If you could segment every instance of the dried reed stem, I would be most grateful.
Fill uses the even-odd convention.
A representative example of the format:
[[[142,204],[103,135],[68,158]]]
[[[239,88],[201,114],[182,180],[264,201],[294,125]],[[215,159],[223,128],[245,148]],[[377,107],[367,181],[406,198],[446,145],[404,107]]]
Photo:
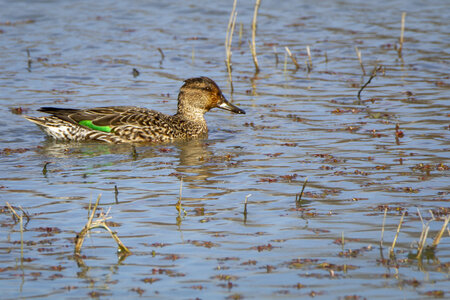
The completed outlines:
[[[385,222],[388,208],[386,206],[384,213],[384,215],[382,225],[381,237],[380,242],[380,246],[382,249],[383,245],[383,241],[385,226]]]
[[[291,52],[289,48],[286,45],[285,49],[288,55],[289,56],[296,67],[296,70],[300,68],[300,66],[297,61],[295,57]]]
[[[310,47],[309,45],[307,46],[306,47],[308,58],[308,62],[307,67],[309,73],[312,69],[312,61]]]
[[[365,70],[362,60],[362,56],[361,52],[358,48],[358,47],[355,46],[355,50],[360,64],[361,69],[362,69],[364,77],[366,74]]]
[[[102,228],[108,231],[117,244],[119,249],[118,252],[122,254],[131,254],[131,251],[121,242],[116,233],[109,228],[106,223],[106,218],[107,214],[105,215],[101,215],[99,219],[94,222],[93,221],[101,196],[101,193],[98,197],[87,222],[83,229],[81,231],[76,237],[75,242],[75,249],[74,254],[79,255],[86,235],[91,229]]]
[[[426,225],[421,234],[421,237],[418,244],[418,249],[417,253],[416,258],[420,258],[422,254],[424,247],[425,247],[426,239],[428,235],[429,229],[430,229],[429,225]]]
[[[307,183],[308,177],[306,177],[300,193],[296,195],[296,202],[299,203],[300,203],[303,195],[304,191],[305,188]]]
[[[252,197],[252,194],[248,194],[245,198],[244,205],[244,212],[243,212],[245,219],[247,216],[247,207],[248,199],[251,195]]]
[[[398,226],[397,231],[392,244],[390,251],[390,255],[392,255],[394,254],[394,250],[399,233],[401,228],[402,224],[406,211],[404,211],[402,215]]]
[[[232,40],[235,27],[237,14],[236,10],[236,6],[237,0],[234,0],[231,13],[230,16],[226,34],[225,44],[226,58],[226,65],[229,78],[231,92],[233,92],[232,74],[230,73],[232,72],[231,65],[231,54],[232,56],[231,48]]]
[[[9,209],[13,215],[14,222],[17,218],[17,220],[20,220],[20,217],[11,205],[7,202],[6,203],[6,204]]]
[[[444,223],[441,229],[438,234],[433,241],[432,246],[433,248],[437,247],[440,242],[441,239],[447,227],[450,220],[450,216],[447,216],[444,221]]]
[[[256,0],[254,11],[253,19],[252,24],[252,37],[251,50],[255,67],[255,71],[257,72],[261,71],[260,70],[256,54],[256,43],[255,45],[256,33],[257,15],[261,0]]]
[[[12,213],[14,222],[20,221],[20,220],[24,215],[27,219],[27,224],[30,220],[30,219],[29,215],[25,212],[21,206],[19,206],[20,209],[22,213],[22,214],[20,217],[18,214],[11,205],[7,202],[6,203],[6,204],[8,208],[11,212]]]
[[[401,30],[399,44],[398,49],[397,49],[399,57],[402,57],[402,51],[404,39],[404,34],[405,22],[406,12],[402,12],[401,25]]]

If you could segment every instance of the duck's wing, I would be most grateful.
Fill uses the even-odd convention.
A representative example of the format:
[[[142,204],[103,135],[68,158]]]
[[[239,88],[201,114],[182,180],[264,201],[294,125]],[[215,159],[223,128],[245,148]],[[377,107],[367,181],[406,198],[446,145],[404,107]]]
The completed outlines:
[[[68,122],[89,128],[95,130],[109,132],[117,127],[126,125],[137,126],[147,126],[151,121],[164,119],[168,117],[161,113],[149,109],[130,106],[113,106],[109,107],[101,107],[81,110],[77,109],[72,109],[48,107],[43,107],[39,109],[39,111],[50,114]]]

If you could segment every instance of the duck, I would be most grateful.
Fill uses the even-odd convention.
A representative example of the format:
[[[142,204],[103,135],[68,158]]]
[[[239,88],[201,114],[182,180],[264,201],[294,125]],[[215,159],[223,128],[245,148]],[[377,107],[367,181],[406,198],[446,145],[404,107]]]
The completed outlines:
[[[208,129],[204,114],[215,107],[238,114],[245,114],[245,111],[229,102],[225,97],[217,84],[211,79],[207,77],[197,77],[185,80],[179,91],[177,111],[174,115],[169,115],[150,109],[133,106],[114,106],[83,109],[47,107],[41,107],[38,111],[49,114],[50,116],[37,117],[23,116],[28,120],[36,124],[49,136],[58,141],[74,142],[89,141],[97,141],[116,144],[125,143],[149,143],[170,142],[182,139],[192,139],[207,136]]]

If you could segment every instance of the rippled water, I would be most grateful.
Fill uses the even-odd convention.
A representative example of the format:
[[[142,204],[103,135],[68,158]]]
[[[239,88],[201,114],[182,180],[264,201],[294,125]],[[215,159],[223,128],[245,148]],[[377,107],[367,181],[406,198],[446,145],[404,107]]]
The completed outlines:
[[[376,3],[355,1],[262,1],[258,16],[257,49],[261,71],[255,74],[248,44],[254,1],[237,1],[237,21],[232,51],[234,93],[230,89],[225,63],[224,40],[232,3],[205,1],[125,1],[118,3],[103,1],[2,1],[0,16],[0,56],[1,194],[0,279],[2,298],[152,297],[172,299],[251,298],[255,299],[312,297],[325,298],[402,298],[415,299],[450,294],[448,282],[450,247],[448,228],[435,252],[422,260],[413,259],[423,227],[417,210],[430,225],[427,244],[431,244],[449,213],[449,32],[450,6],[447,1],[393,1]],[[137,147],[135,155],[130,145],[67,144],[48,141],[37,127],[21,117],[20,113],[34,115],[40,106],[85,107],[132,104],[174,114],[177,94],[183,79],[202,75],[213,78],[232,102],[248,112],[244,117],[217,110],[207,114],[210,136],[204,140]],[[116,245],[105,231],[93,232],[84,242],[81,259],[74,259],[74,238],[87,221],[88,205],[101,194],[100,210],[109,211],[114,230],[133,254],[122,259],[116,255]],[[21,264],[20,227],[6,207],[6,202],[30,214],[23,233],[23,260]],[[402,59],[396,52],[402,11],[407,13]],[[385,67],[361,93],[361,104],[355,96],[376,64]],[[393,257],[388,255],[402,212],[406,212]],[[179,198],[182,177],[182,204],[187,214],[179,218],[175,205]],[[295,54],[301,66],[298,70],[285,54],[286,45]],[[305,66],[307,44],[311,47],[313,69],[309,73]],[[383,250],[379,249],[385,207],[387,211]],[[367,75],[363,76],[354,47],[359,47]],[[300,204],[295,201],[307,176],[308,180]],[[244,216],[244,200],[249,193],[247,211]],[[137,78],[132,75],[133,67],[141,73]]]

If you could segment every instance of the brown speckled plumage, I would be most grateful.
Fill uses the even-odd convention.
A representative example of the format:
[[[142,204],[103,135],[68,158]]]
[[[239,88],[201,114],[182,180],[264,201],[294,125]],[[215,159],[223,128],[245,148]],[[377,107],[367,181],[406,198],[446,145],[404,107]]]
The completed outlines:
[[[178,106],[177,113],[172,116],[148,109],[130,106],[122,106],[102,107],[82,110],[47,107],[42,107],[39,111],[47,113],[52,116],[40,117],[24,117],[40,126],[47,134],[58,140],[69,141],[81,141],[92,140],[113,143],[131,143],[164,142],[172,141],[176,139],[190,139],[206,135],[208,131],[204,115],[209,110],[216,107],[231,111],[240,114],[245,114],[244,111],[228,102],[215,82],[207,77],[187,79],[181,88],[178,97]],[[91,123],[86,125],[86,121]]]

